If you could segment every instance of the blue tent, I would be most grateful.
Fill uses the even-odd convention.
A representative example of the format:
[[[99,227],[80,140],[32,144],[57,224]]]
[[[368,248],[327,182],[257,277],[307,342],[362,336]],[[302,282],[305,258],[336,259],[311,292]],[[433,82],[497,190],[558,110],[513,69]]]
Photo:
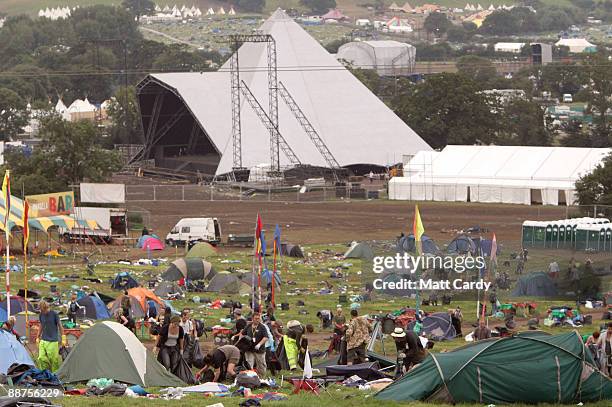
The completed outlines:
[[[8,320],[8,316],[6,310],[5,310],[2,308],[0,308],[0,322],[4,322]]]
[[[14,335],[1,329],[0,331],[0,356],[0,374],[6,374],[9,367],[14,363],[21,364],[25,364],[34,367],[35,365],[25,347],[18,341]]]
[[[492,240],[490,239],[478,239],[480,240],[475,240],[475,242],[479,248],[480,252],[485,256],[490,257],[492,248]],[[501,247],[498,242],[496,253],[499,256],[501,253]]]
[[[397,243],[397,250],[399,253],[408,252],[415,252],[416,250],[415,239],[413,234],[409,234],[411,235],[401,237]],[[439,251],[439,249],[435,243],[431,238],[426,235],[422,235],[421,240],[421,244],[423,253],[433,254],[437,254]]]
[[[154,234],[149,234],[151,235],[144,235],[140,237],[137,243],[137,248],[143,248],[145,243],[148,239],[155,238],[153,239],[161,240],[158,236]]]
[[[453,254],[457,254],[464,255],[469,253],[475,256],[477,247],[473,240],[469,236],[465,235],[459,235],[453,239],[449,244],[447,248],[448,253]]]
[[[97,320],[98,319],[110,319],[111,316],[107,308],[102,300],[95,296],[89,295],[83,297],[76,302],[80,305],[85,308],[85,317],[91,319]]]
[[[117,290],[134,288],[139,286],[138,282],[127,272],[118,273],[111,283],[111,287]]]

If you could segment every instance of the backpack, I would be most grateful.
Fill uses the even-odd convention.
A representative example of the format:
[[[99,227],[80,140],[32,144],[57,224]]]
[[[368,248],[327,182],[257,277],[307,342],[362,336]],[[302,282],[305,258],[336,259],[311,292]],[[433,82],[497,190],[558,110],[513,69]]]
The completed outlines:
[[[203,321],[196,319],[194,319],[196,334],[198,338],[204,335],[205,326]]]
[[[70,313],[75,314],[78,310],[79,307],[77,303],[73,301],[72,303],[71,301],[69,307]]]

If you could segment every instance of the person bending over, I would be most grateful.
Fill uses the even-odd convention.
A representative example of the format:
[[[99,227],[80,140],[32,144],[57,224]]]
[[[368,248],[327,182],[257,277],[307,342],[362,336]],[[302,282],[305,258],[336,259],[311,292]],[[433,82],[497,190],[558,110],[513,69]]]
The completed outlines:
[[[213,369],[214,373],[213,382],[218,382],[223,381],[227,378],[234,378],[236,374],[235,368],[240,359],[240,351],[236,346],[230,345],[224,345],[208,353],[204,358],[204,367],[198,372],[196,377],[200,377],[209,369]]]

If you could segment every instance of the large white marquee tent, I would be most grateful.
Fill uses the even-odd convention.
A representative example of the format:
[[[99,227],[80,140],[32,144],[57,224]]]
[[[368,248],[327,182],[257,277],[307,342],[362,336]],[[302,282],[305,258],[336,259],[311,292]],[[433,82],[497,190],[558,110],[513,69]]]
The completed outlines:
[[[611,150],[607,148],[534,147],[516,146],[463,146],[449,145],[440,152],[428,151],[419,152],[404,165],[404,177],[395,177],[389,181],[389,198],[397,200],[424,200],[498,203],[560,205],[571,204],[575,201],[575,182],[579,177],[592,171]]]

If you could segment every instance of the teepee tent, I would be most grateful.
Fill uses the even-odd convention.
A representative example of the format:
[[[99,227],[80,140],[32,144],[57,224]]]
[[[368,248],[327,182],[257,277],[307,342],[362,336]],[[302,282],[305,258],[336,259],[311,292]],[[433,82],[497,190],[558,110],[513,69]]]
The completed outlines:
[[[129,329],[116,322],[105,321],[98,323],[86,331],[78,340],[56,374],[62,382],[67,383],[82,382],[101,377],[113,378],[115,381],[147,387],[151,386],[168,387],[184,386],[183,382],[164,368]]]

